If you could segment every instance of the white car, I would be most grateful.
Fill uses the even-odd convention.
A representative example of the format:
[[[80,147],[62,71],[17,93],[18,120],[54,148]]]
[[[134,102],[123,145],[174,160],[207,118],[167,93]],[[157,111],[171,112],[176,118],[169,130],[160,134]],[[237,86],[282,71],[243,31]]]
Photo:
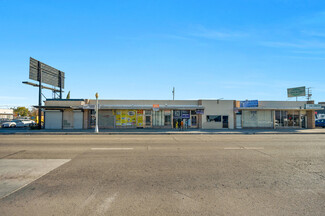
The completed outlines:
[[[16,127],[29,127],[35,124],[35,122],[31,120],[25,119],[21,119],[23,120],[15,120],[16,124]]]
[[[1,127],[4,128],[15,128],[16,127],[16,123],[12,121],[10,122],[5,122],[1,124]]]

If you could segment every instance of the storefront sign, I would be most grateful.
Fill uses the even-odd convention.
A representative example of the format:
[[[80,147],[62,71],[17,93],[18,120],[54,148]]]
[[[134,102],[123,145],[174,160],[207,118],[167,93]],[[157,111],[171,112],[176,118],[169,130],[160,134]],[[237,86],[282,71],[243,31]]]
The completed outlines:
[[[165,110],[164,113],[166,115],[171,115],[171,111],[169,110]]]
[[[287,89],[287,96],[289,97],[293,97],[306,96],[305,86],[302,87],[290,88]]]
[[[190,119],[188,118],[190,118],[190,114],[182,114],[182,118]]]
[[[247,100],[245,101],[240,101],[240,107],[258,107],[258,100]]]
[[[196,114],[204,114],[204,110],[202,109],[197,109],[196,112]]]
[[[159,111],[159,104],[153,104],[153,111]]]
[[[314,109],[319,110],[317,109],[322,109],[322,108],[321,104],[305,104],[305,109]]]

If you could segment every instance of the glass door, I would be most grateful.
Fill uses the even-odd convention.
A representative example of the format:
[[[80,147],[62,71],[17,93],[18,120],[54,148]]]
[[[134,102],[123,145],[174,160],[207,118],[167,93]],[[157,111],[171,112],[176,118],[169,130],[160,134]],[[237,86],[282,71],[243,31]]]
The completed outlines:
[[[191,127],[192,127],[196,128],[197,126],[197,115],[192,115],[191,118]]]

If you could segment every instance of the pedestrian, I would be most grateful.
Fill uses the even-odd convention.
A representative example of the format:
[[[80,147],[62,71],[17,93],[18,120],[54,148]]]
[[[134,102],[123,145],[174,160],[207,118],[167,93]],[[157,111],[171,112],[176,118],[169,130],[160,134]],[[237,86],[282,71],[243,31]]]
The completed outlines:
[[[183,130],[184,124],[183,120],[182,122],[181,120],[181,130]]]
[[[178,122],[176,120],[175,127],[177,130],[178,128]]]

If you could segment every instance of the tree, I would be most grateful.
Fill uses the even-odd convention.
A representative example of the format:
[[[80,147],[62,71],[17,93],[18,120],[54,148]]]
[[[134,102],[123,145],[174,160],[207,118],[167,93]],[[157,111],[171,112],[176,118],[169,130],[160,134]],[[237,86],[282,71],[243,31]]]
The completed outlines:
[[[29,116],[33,119],[34,118],[35,120],[38,115],[38,109],[37,109],[33,107],[33,109],[32,107],[30,111],[29,112]]]
[[[14,113],[18,116],[23,117],[28,116],[29,112],[28,108],[24,107],[16,107],[18,108],[14,109]]]

